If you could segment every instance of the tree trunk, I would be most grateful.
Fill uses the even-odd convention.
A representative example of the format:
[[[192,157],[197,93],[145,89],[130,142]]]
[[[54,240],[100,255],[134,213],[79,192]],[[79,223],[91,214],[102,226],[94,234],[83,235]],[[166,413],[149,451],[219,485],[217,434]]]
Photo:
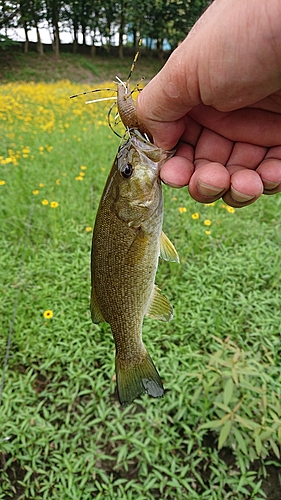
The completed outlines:
[[[125,58],[124,57],[123,48],[123,44],[122,42],[121,44],[119,40],[118,53],[118,57],[121,59]]]
[[[59,57],[59,48],[60,44],[59,33],[59,29],[58,22],[56,21],[53,22],[54,30],[54,52],[57,57]]]
[[[163,60],[164,56],[163,47],[163,39],[157,39],[157,46],[156,44],[157,52],[157,56],[159,60]]]
[[[78,37],[77,32],[78,34],[78,27],[77,22],[74,18],[73,23],[73,33],[74,37],[73,46],[73,53],[75,53],[77,52],[78,42]]]
[[[124,4],[122,0],[121,0],[120,6],[121,5],[120,19],[119,32],[119,37],[118,54],[120,59],[123,59],[124,55],[123,50],[123,43],[124,31],[125,19],[124,10],[126,7],[126,1]]]
[[[150,37],[146,39],[146,44],[150,52],[152,51],[152,45],[153,41],[152,37]]]
[[[86,46],[86,26],[82,24],[81,29],[82,27],[82,38],[83,36],[82,41],[83,45]]]
[[[40,33],[37,22],[36,21],[36,25],[35,28],[36,26],[37,40],[37,51],[41,57],[44,53],[43,45],[42,43]]]
[[[91,57],[93,57],[93,59],[96,55],[96,50],[95,41],[93,37],[92,39],[92,43],[90,53]]]
[[[53,48],[53,37],[52,28],[48,19],[48,29],[49,35],[51,42],[52,50]]]
[[[27,24],[24,20],[24,27],[25,37],[24,48],[24,52],[25,54],[28,53],[29,43],[28,31]]]
[[[119,38],[118,51],[118,55],[120,59],[123,59],[124,55],[123,50],[123,46],[124,28],[124,19],[123,12],[122,10],[121,14],[119,30]]]
[[[136,51],[138,47],[138,33],[136,28],[134,26],[133,29],[133,45],[135,49]]]

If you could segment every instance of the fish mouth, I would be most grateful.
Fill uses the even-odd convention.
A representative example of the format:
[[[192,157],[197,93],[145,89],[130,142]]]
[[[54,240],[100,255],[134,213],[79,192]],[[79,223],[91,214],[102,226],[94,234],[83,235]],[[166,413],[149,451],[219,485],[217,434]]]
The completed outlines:
[[[158,147],[144,136],[139,130],[134,129],[130,129],[129,132],[133,147],[141,154],[145,155],[148,159],[149,158],[152,162],[157,163],[159,172],[165,162],[175,154],[176,148],[169,150],[164,150]]]

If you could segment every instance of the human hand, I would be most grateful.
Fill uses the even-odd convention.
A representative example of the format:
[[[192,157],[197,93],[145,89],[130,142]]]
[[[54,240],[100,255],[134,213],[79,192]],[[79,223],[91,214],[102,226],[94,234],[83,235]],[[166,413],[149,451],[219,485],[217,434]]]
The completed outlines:
[[[139,95],[137,105],[138,116],[151,133],[156,144],[165,149],[171,149],[178,143],[176,155],[165,163],[161,171],[161,179],[170,186],[180,187],[188,185],[191,196],[199,202],[209,203],[221,197],[232,207],[241,207],[254,202],[262,193],[273,194],[281,191],[281,36],[279,25],[281,6],[279,0],[263,0],[258,3],[254,0],[228,1],[216,0],[196,24],[186,39],[174,52],[164,67]]]

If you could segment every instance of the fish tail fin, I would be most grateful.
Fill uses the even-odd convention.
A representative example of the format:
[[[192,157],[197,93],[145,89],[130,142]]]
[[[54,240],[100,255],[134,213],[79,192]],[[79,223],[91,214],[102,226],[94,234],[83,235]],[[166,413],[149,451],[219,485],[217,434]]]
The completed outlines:
[[[161,379],[153,362],[148,353],[146,352],[144,359],[138,364],[129,367],[121,366],[125,365],[116,357],[116,374],[118,397],[122,406],[126,406],[133,402],[137,397],[144,393],[156,398],[163,396],[164,390]]]

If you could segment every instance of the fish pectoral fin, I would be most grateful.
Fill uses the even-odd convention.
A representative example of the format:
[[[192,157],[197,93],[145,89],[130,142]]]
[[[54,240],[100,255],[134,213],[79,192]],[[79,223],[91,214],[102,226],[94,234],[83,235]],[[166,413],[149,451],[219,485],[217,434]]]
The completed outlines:
[[[164,393],[164,390],[162,382],[157,370],[152,360],[146,351],[145,357],[140,362],[130,366],[126,366],[126,364],[116,357],[115,367],[116,365],[116,377],[118,396],[120,402],[122,406],[126,406],[133,402],[138,396],[145,393],[155,398],[162,397]]]
[[[147,311],[145,315],[151,318],[160,320],[164,321],[168,321],[172,319],[173,315],[173,308],[169,301],[160,293],[160,290],[155,284],[154,287],[150,302]]]
[[[91,299],[90,305],[91,315],[93,323],[96,323],[105,322],[105,320],[102,314],[98,305],[95,289],[92,286]]]
[[[181,263],[177,252],[174,246],[167,236],[166,236],[164,232],[162,230],[160,237],[160,257],[168,261]]]

